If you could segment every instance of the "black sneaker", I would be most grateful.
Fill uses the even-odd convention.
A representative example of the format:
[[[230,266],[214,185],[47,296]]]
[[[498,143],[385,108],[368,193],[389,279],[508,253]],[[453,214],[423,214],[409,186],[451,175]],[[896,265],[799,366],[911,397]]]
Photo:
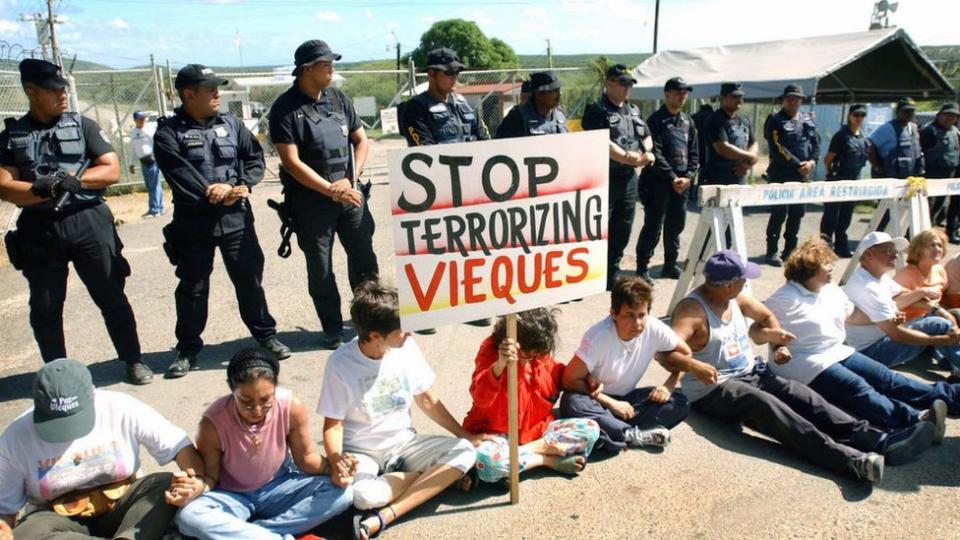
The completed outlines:
[[[343,344],[343,337],[342,333],[336,333],[321,331],[318,340],[319,348],[330,350],[335,350]]]
[[[955,233],[950,235],[948,240],[950,244],[956,245],[960,245],[960,234]]]
[[[866,480],[875,484],[882,482],[884,469],[884,457],[879,454],[870,452],[852,459],[849,465],[851,472],[859,479]]]
[[[840,258],[847,259],[852,258],[853,254],[850,250],[848,246],[843,245],[838,247],[835,251],[836,255]]]
[[[654,280],[650,274],[648,270],[645,269],[636,271],[636,276],[639,277],[652,286],[655,284]]]
[[[135,385],[146,385],[152,382],[154,375],[151,369],[145,364],[141,362],[126,364],[126,382]]]
[[[661,278],[670,279],[679,279],[681,275],[682,270],[678,264],[674,262],[675,263],[665,263],[661,271],[660,276]]]
[[[180,378],[197,369],[197,361],[195,355],[190,355],[180,352],[179,351],[175,359],[169,366],[165,375],[165,378],[170,379]]]
[[[775,267],[782,267],[783,261],[781,257],[776,253],[767,254],[764,259],[764,263],[770,266]]]
[[[472,321],[468,321],[466,324],[473,326],[480,327],[486,327],[491,326],[493,322],[493,318],[485,318]]]
[[[272,353],[279,360],[283,360],[289,358],[292,354],[290,348],[283,344],[275,337],[272,337],[259,343],[260,347],[265,349]]]
[[[882,452],[886,461],[892,466],[901,465],[913,460],[921,453],[930,447],[933,441],[935,433],[935,426],[929,422],[921,422],[909,427],[898,430],[889,434],[882,444],[883,448]]]

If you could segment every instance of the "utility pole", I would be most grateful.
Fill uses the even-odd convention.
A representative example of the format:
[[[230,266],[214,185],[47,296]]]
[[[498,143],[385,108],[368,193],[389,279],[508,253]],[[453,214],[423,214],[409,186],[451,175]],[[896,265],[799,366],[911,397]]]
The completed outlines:
[[[24,22],[33,22],[36,30],[38,43],[41,49],[42,57],[45,61],[49,58],[48,51],[48,26],[45,18],[39,13],[29,15],[21,13],[20,20]],[[31,53],[31,59],[33,56]]]
[[[552,70],[554,66],[553,64],[552,51],[550,39],[546,39],[547,49],[548,68]]]
[[[658,26],[659,20],[660,0],[656,0],[655,3],[654,31],[653,38],[653,49],[652,51],[655,55],[658,51]]]
[[[56,39],[55,28],[55,19],[53,13],[53,0],[47,0],[48,15],[47,20],[49,28],[51,49],[52,50],[53,62],[63,68],[62,60]]]
[[[401,66],[401,45],[397,36],[394,30],[391,30],[390,33],[395,41],[396,59],[395,69],[397,70],[396,79],[397,91],[400,92],[401,80],[400,74]],[[389,51],[389,45],[388,48]]]

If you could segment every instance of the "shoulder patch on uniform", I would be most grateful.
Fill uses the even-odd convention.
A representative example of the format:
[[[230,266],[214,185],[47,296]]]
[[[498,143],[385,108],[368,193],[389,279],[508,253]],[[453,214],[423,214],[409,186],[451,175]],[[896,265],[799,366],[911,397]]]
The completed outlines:
[[[457,93],[453,94],[454,99],[458,101],[465,102],[467,101],[465,97],[459,94],[455,94]]]
[[[431,112],[443,112],[447,110],[446,104],[442,103],[437,103],[429,108],[430,113]]]
[[[227,129],[222,126],[217,126],[214,128],[214,132],[217,137],[227,137],[228,135],[227,131],[225,130]]]

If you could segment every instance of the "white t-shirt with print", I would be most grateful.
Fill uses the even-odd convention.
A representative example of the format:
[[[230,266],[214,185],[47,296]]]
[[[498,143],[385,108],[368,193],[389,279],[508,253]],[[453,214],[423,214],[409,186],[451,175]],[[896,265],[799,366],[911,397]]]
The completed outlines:
[[[878,279],[861,267],[858,267],[843,288],[844,292],[854,305],[864,312],[871,322],[875,323],[894,319],[898,312],[894,296],[900,294],[904,289],[886,273]],[[869,346],[886,335],[876,324],[862,325],[855,325],[847,323],[846,327],[847,343],[856,349],[861,350]]]
[[[125,394],[97,389],[94,397],[95,423],[90,433],[78,439],[64,443],[49,443],[39,438],[34,427],[32,408],[17,418],[0,436],[0,514],[15,514],[28,502],[33,505],[40,506],[71,491],[88,489],[122,480],[138,473],[140,466],[140,445],[144,446],[160,465],[170,462],[180,450],[192,444],[187,434],[150,407]]]
[[[356,451],[379,451],[407,442],[415,435],[412,425],[410,411],[414,397],[428,390],[436,377],[412,336],[408,337],[400,348],[391,348],[380,361],[371,359],[362,353],[356,338],[337,349],[329,358],[324,372],[317,412],[324,417],[343,421],[343,447]]]
[[[638,337],[628,341],[621,340],[617,334],[615,324],[610,315],[587,330],[575,354],[583,361],[592,376],[604,385],[604,394],[622,396],[635,389],[656,353],[675,350],[679,342],[679,338],[672,329],[654,316],[647,316],[645,328]]]

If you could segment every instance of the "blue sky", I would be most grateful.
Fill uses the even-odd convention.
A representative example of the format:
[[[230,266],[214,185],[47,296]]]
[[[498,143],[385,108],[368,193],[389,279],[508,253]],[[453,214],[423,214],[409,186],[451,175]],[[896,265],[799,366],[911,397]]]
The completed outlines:
[[[419,1],[278,0],[56,0],[55,5],[67,21],[57,27],[61,47],[80,58],[117,67],[145,64],[151,51],[161,62],[168,59],[176,66],[191,62],[215,65],[240,65],[241,52],[244,65],[291,65],[294,48],[304,39],[323,38],[349,62],[392,57],[393,31],[406,52],[418,44],[420,35],[436,20],[459,17],[475,21],[487,35],[505,40],[520,54],[544,54],[548,37],[556,54],[649,52],[652,47],[654,0],[425,0]],[[867,30],[873,0],[661,0],[660,50],[675,49]],[[902,0],[892,22],[903,28],[921,45],[960,44],[960,0]],[[44,0],[0,0],[0,40],[27,48],[37,47],[33,24],[19,21],[20,14],[46,11]],[[240,52],[234,44],[239,31]]]

